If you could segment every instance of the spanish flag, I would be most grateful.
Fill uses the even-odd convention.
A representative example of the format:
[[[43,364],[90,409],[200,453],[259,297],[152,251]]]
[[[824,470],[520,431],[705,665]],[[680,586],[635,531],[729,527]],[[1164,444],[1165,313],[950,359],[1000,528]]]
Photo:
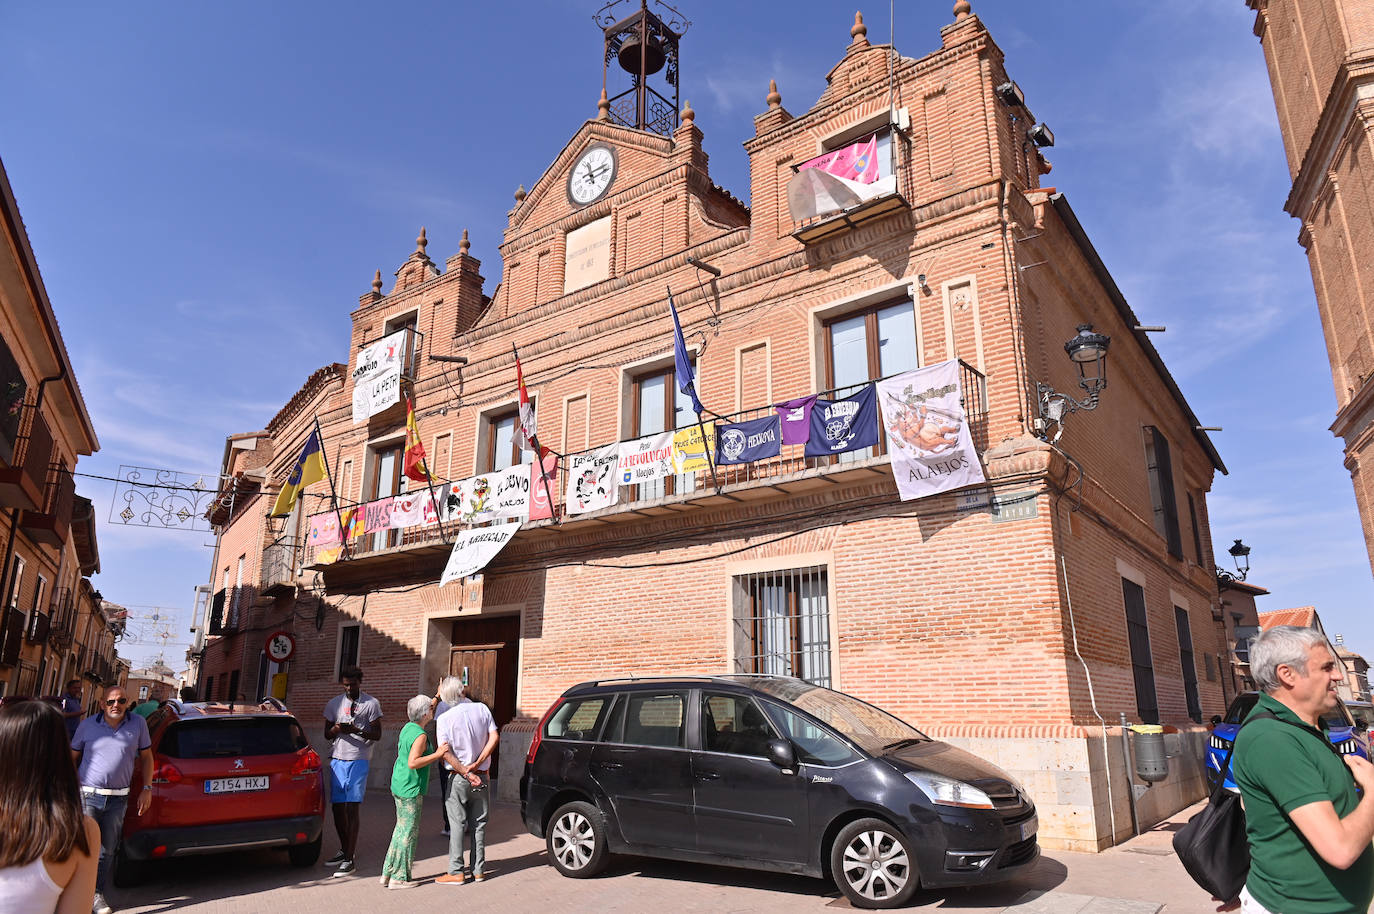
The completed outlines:
[[[311,433],[275,503],[271,516],[278,517],[289,515],[303,490],[308,486],[327,477],[318,430]]]
[[[403,457],[403,469],[404,475],[414,480],[430,484],[432,480],[425,461],[426,455],[418,430],[412,401],[407,397],[407,428],[405,446]]]

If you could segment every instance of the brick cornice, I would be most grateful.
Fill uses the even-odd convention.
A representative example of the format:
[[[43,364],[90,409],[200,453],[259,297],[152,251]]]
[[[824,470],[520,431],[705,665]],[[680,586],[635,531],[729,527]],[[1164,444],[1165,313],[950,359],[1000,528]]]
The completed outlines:
[[[1374,57],[1367,56],[1356,60],[1342,62],[1321,111],[1320,117],[1298,170],[1284,208],[1289,214],[1306,222],[1311,221],[1316,200],[1328,178],[1332,163],[1351,136],[1352,129],[1374,117],[1370,112],[1374,107]]]

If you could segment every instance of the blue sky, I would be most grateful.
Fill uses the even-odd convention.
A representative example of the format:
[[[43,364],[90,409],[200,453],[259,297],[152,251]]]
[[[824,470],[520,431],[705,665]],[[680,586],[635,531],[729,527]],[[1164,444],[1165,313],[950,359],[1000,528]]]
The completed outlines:
[[[465,226],[492,289],[499,274],[497,247],[517,183],[529,188],[595,106],[601,83],[595,3],[246,3],[0,4],[0,31],[12,37],[0,62],[0,149],[104,449],[78,469],[112,476],[122,463],[215,474],[227,433],[260,429],[316,367],[347,356],[350,312],[379,267],[387,277],[406,259],[423,224],[436,261],[453,253]],[[1065,193],[1142,323],[1168,325],[1155,342],[1203,424],[1225,427],[1213,436],[1232,475],[1218,478],[1208,501],[1218,555],[1238,536],[1253,547],[1251,581],[1272,590],[1260,609],[1316,604],[1330,634],[1341,632],[1354,649],[1374,654],[1373,583],[1339,441],[1328,432],[1336,405],[1307,262],[1296,240],[1298,224],[1280,210],[1289,184],[1263,57],[1244,0],[1056,3],[974,0],[1035,114],[1058,135],[1049,182]],[[848,41],[853,6],[822,2],[758,3],[682,0],[692,25],[683,42],[683,90],[694,106],[715,180],[747,200],[747,161],[742,149],[773,78],[794,114],[813,104]],[[101,588],[107,598],[174,619],[172,645],[187,630],[193,588],[208,578],[211,536],[100,524]],[[904,56],[918,57],[935,49],[953,2],[897,3],[896,41]],[[887,4],[864,7],[872,41],[888,40]],[[79,487],[107,517],[113,486],[82,478]],[[138,660],[157,649],[127,643],[120,650]]]

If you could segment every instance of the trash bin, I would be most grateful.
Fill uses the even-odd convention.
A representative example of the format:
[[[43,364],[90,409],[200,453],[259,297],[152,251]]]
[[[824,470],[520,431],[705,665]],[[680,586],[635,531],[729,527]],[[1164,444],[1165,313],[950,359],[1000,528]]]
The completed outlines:
[[[1163,729],[1160,725],[1136,725],[1131,727],[1136,770],[1136,774],[1141,780],[1151,783],[1163,780],[1168,777],[1168,761],[1165,749]]]

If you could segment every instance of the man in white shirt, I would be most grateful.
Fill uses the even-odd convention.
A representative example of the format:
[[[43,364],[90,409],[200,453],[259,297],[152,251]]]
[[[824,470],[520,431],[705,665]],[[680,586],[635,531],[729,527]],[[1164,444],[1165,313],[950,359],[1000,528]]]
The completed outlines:
[[[498,730],[487,706],[465,697],[462,682],[457,677],[447,677],[439,685],[440,698],[452,707],[440,716],[436,724],[436,736],[439,742],[449,744],[450,748],[444,759],[444,766],[456,774],[450,778],[445,803],[451,831],[448,873],[435,879],[438,884],[462,885],[467,881],[466,873],[470,871],[475,882],[484,880],[485,846],[485,827],[488,815],[490,757],[499,740]],[[470,870],[464,866],[464,831],[469,818],[472,823],[472,849]]]
[[[345,691],[330,701],[325,708],[325,736],[332,744],[330,771],[330,793],[336,828],[340,841],[340,851],[325,864],[338,866],[335,876],[346,877],[355,871],[354,857],[360,828],[360,806],[364,797],[373,745],[381,738],[382,709],[377,699],[361,691],[362,671],[355,666],[341,670],[341,681]]]

